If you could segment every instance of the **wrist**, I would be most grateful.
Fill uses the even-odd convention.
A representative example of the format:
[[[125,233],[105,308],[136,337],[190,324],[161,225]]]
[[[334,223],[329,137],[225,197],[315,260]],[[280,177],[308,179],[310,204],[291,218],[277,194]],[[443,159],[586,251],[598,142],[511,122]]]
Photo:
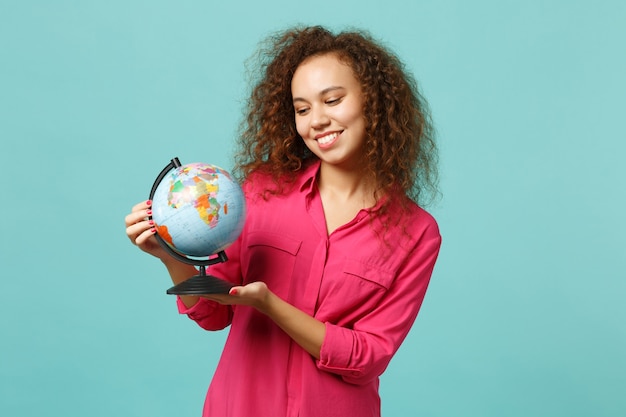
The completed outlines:
[[[272,317],[275,311],[277,303],[281,301],[268,287],[267,289],[259,300],[256,306],[255,306],[258,311],[270,317]]]

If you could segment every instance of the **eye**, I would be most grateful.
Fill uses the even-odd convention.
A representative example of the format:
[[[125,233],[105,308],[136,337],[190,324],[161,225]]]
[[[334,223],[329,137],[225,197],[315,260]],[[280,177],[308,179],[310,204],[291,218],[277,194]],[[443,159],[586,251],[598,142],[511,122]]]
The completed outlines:
[[[339,98],[331,98],[326,100],[325,103],[330,106],[332,106],[340,103],[342,99],[342,97],[337,97]]]
[[[295,108],[295,113],[298,115],[305,115],[309,110],[309,108],[307,107],[302,107],[298,108]]]

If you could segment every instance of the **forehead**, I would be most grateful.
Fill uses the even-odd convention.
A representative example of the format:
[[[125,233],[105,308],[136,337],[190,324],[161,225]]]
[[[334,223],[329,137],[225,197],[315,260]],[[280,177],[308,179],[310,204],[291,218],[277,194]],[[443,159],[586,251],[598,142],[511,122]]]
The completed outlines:
[[[343,60],[333,53],[313,56],[306,59],[299,65],[294,73],[291,84],[292,91],[305,89],[308,90],[322,90],[330,86],[348,88],[360,88],[358,80],[357,80],[351,67]]]

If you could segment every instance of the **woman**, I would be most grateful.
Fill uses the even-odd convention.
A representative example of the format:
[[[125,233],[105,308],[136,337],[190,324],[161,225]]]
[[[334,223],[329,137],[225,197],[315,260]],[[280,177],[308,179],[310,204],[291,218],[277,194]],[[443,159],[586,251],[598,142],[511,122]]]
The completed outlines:
[[[237,170],[242,180],[248,209],[245,227],[238,240],[226,250],[229,261],[211,267],[211,274],[235,283],[229,295],[179,296],[178,309],[207,330],[231,329],[205,401],[204,416],[286,416],[315,417],[380,416],[379,378],[411,328],[423,300],[441,243],[436,221],[416,203],[435,191],[435,148],[426,107],[411,78],[396,57],[360,32],[334,34],[321,27],[288,30],[271,38],[259,55],[261,75],[252,92],[240,139]],[[169,257],[155,241],[153,224],[145,218],[151,214],[149,201],[137,204],[126,218],[127,236],[140,248],[163,261],[175,285],[196,274],[196,270]]]

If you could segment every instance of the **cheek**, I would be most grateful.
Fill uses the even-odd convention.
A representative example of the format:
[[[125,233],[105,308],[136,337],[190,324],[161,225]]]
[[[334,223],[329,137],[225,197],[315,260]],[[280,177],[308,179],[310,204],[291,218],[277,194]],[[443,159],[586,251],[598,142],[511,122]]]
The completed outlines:
[[[361,107],[356,107],[347,112],[345,116],[347,120],[348,120],[352,123],[361,123],[364,119],[363,111]]]
[[[343,124],[348,125],[352,125],[360,122],[363,118],[363,112],[362,105],[354,102],[350,102],[345,105],[338,108],[334,109],[333,118]]]
[[[297,133],[304,139],[306,139],[306,136],[308,131],[307,126],[308,126],[304,118],[300,117],[296,117],[295,121],[296,129]]]

